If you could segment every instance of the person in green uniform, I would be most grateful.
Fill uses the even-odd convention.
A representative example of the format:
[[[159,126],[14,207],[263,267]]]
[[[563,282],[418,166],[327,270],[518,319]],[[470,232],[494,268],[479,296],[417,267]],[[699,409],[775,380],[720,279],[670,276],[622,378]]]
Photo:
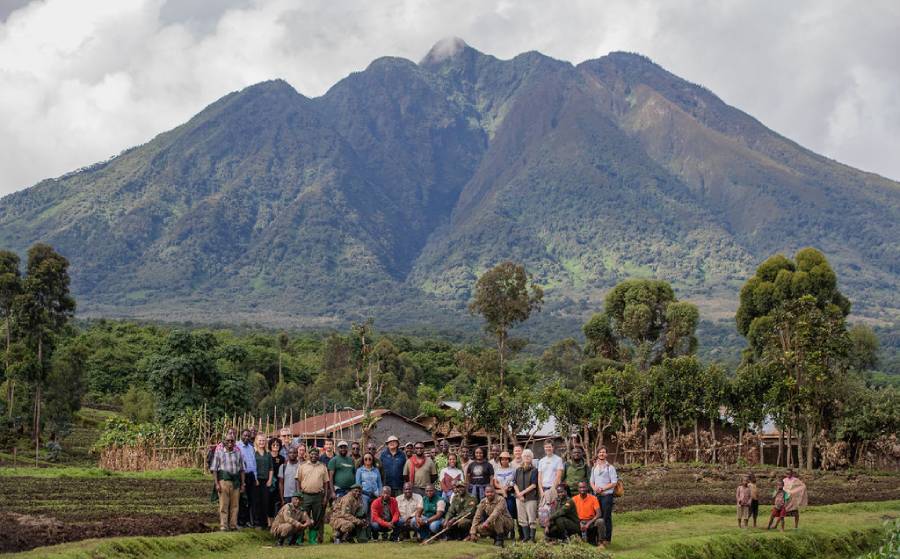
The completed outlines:
[[[584,454],[581,447],[576,447],[572,450],[570,459],[565,465],[562,481],[568,486],[569,492],[571,495],[577,494],[579,483],[584,482],[589,482],[591,467],[584,458]]]
[[[546,540],[551,541],[559,539],[564,540],[573,535],[580,535],[580,522],[575,504],[572,499],[568,496],[566,483],[561,483],[556,487],[557,497],[556,506],[549,518],[546,535]]]
[[[454,493],[445,517],[444,527],[448,529],[445,537],[449,539],[456,539],[460,540],[468,537],[474,515],[479,503],[476,497],[467,493],[466,483],[461,480],[455,484]]]
[[[320,536],[324,535],[323,529],[325,508],[327,503],[327,498],[330,493],[330,477],[326,466],[319,461],[319,449],[314,447],[309,450],[308,461],[299,466],[297,472],[297,487],[302,497],[303,510],[308,513],[313,524],[309,532],[309,543],[321,543]]]
[[[350,489],[355,483],[355,463],[352,457],[348,455],[349,444],[346,441],[340,440],[337,446],[337,454],[329,460],[327,466],[329,473],[332,491],[330,499],[334,499],[342,497],[348,493]]]

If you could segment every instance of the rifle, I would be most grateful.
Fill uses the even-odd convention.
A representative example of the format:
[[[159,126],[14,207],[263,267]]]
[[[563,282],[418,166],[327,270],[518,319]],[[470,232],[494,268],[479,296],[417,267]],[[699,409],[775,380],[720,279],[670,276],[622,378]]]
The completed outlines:
[[[430,543],[450,529],[453,526],[447,526],[434,535],[428,539],[422,542],[420,545],[425,545]],[[466,519],[472,513],[467,513],[456,519],[457,523],[462,520]]]

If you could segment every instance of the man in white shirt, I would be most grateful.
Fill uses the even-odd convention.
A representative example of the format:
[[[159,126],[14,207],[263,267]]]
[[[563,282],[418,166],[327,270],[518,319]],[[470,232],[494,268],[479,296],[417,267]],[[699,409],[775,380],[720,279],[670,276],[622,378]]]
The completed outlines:
[[[564,467],[564,463],[560,456],[554,455],[554,446],[552,441],[548,439],[544,444],[544,457],[538,461],[538,488],[541,496],[543,496],[544,491],[558,486],[562,478]]]
[[[416,519],[422,512],[423,508],[423,499],[420,495],[413,493],[413,484],[407,481],[403,486],[403,494],[396,498],[400,517],[396,525],[395,532],[402,539],[408,539],[410,531],[418,535]]]

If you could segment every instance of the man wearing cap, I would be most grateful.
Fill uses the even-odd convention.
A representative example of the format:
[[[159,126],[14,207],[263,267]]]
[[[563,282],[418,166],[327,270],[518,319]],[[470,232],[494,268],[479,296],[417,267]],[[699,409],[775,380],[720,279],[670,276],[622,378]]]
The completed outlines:
[[[380,457],[382,472],[382,478],[386,486],[391,487],[393,494],[401,494],[404,481],[403,473],[406,460],[406,456],[399,448],[399,439],[393,435],[388,437],[386,442],[387,448],[384,449]]]
[[[244,467],[242,453],[235,446],[235,439],[234,434],[230,433],[225,437],[222,449],[216,451],[212,463],[211,469],[215,476],[215,485],[219,500],[220,531],[237,530],[238,509],[240,494],[245,490],[244,477]]]
[[[347,494],[350,488],[355,482],[355,467],[353,458],[348,455],[349,444],[342,439],[337,446],[337,454],[328,462],[327,467],[329,472],[332,490],[331,498],[333,499],[342,497]]]
[[[280,546],[284,545],[285,539],[289,539],[289,545],[295,545],[298,539],[302,541],[302,531],[313,524],[306,513],[303,509],[301,503],[301,497],[298,495],[294,495],[289,502],[282,507],[273,520],[270,529],[272,535],[278,538],[277,545]]]
[[[448,529],[446,533],[448,539],[463,539],[469,535],[473,517],[478,506],[478,500],[467,492],[466,483],[461,480],[455,484],[454,493],[445,517],[444,527]]]
[[[574,501],[568,497],[568,486],[564,483],[559,483],[556,488],[556,498],[555,507],[549,517],[545,534],[545,539],[550,540],[559,539],[564,540],[573,535],[580,534],[580,521]]]
[[[299,466],[297,472],[297,487],[302,497],[303,510],[308,513],[313,524],[310,534],[310,542],[311,544],[314,530],[316,538],[324,534],[322,529],[324,522],[324,514],[328,496],[330,492],[330,479],[329,472],[325,465],[319,462],[319,449],[313,446],[308,453],[308,461]]]
[[[485,498],[478,504],[472,523],[468,540],[475,542],[481,536],[493,537],[494,545],[503,547],[506,536],[514,530],[515,524],[507,509],[506,500],[497,494],[493,486],[486,486],[485,491]]]
[[[367,529],[368,524],[365,513],[361,507],[361,495],[362,489],[360,485],[354,483],[349,489],[349,492],[334,503],[331,515],[331,523],[334,535],[334,543],[348,542],[356,540],[362,543],[368,541]]]
[[[408,441],[408,442],[405,443],[404,448],[404,453],[407,459],[408,460],[414,453],[414,443]]]
[[[404,477],[406,481],[411,482],[415,493],[420,496],[424,496],[426,487],[433,483],[437,478],[437,469],[433,460],[429,457],[425,455],[424,443],[419,442],[414,445],[414,455],[408,458],[404,466]]]

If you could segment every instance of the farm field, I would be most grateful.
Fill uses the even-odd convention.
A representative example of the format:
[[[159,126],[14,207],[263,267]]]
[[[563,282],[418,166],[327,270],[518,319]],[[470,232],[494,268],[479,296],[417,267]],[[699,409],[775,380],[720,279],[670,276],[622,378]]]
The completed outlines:
[[[166,536],[211,531],[217,523],[216,505],[210,501],[211,481],[202,471],[187,469],[160,472],[112,473],[95,468],[53,466],[36,468],[0,468],[0,520],[7,529],[0,532],[0,552],[22,551],[36,547],[87,539],[127,536]],[[682,464],[672,466],[622,467],[621,472],[627,484],[626,495],[617,501],[616,512],[638,512],[645,515],[659,513],[658,509],[673,509],[694,505],[731,505],[737,477],[743,470],[703,467]],[[900,501],[900,473],[842,472],[815,472],[805,477],[810,490],[810,505],[823,505],[856,501]],[[781,469],[755,468],[762,495],[768,495]]]
[[[875,503],[858,503],[812,507],[804,511],[801,528],[796,531],[789,529],[784,534],[760,529],[741,531],[734,526],[732,506],[698,506],[667,510],[627,512],[617,516],[614,542],[608,552],[616,559],[688,557],[746,557],[739,552],[752,549],[760,552],[779,549],[782,554],[764,556],[827,559],[851,557],[873,546],[883,534],[882,523],[885,519],[900,517],[900,500]],[[117,538],[110,540],[91,540],[36,550],[10,556],[24,558],[71,559],[82,557],[153,558],[183,557],[235,559],[258,556],[276,559],[284,557],[355,559],[364,554],[371,559],[380,559],[421,552],[417,544],[363,544],[307,546],[300,548],[272,548],[272,539],[264,532],[249,530],[234,534],[195,534],[168,538],[162,537]],[[486,542],[476,544],[459,542],[440,543],[429,546],[427,556],[439,559],[487,557],[497,550]]]

